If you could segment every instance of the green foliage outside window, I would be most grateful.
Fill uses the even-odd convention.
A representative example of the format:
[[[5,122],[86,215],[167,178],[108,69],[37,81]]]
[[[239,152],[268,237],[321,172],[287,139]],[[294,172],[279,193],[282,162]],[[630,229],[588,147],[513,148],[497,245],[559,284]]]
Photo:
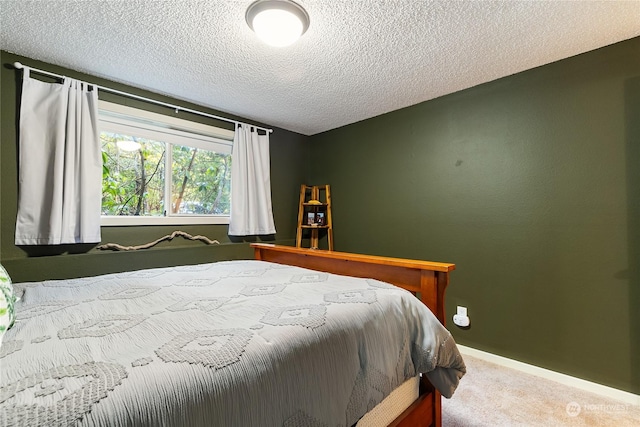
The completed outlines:
[[[102,214],[116,216],[162,216],[166,214],[189,215],[228,215],[230,207],[230,178],[231,156],[197,148],[174,145],[132,136],[101,132],[103,164]],[[172,152],[172,168],[170,176],[165,175],[165,158],[168,148]],[[171,201],[165,202],[165,179],[171,179]],[[120,141],[126,141],[130,147],[126,150],[122,149]]]
[[[173,145],[172,155],[172,213],[185,214],[229,215],[230,209],[230,198],[231,156],[221,154],[211,151],[189,147]]]

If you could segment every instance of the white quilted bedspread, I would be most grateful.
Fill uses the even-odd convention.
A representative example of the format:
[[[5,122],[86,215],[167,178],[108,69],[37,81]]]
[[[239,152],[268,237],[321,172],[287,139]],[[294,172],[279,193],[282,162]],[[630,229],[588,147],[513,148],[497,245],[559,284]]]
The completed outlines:
[[[19,426],[351,426],[396,387],[418,373],[425,373],[444,396],[451,396],[464,372],[464,364],[451,336],[426,307],[410,293],[379,281],[340,276],[259,261],[231,261],[189,266],[145,270],[78,279],[21,284],[25,294],[17,304],[17,323],[5,336],[0,351],[0,426]]]

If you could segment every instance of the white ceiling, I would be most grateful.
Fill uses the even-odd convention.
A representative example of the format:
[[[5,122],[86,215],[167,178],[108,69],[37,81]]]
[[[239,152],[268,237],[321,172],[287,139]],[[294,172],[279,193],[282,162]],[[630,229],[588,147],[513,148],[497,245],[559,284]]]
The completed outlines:
[[[251,0],[226,0],[30,1],[0,0],[0,49],[157,92],[244,117],[248,120],[309,135],[322,132],[640,35],[640,1],[534,1],[334,0],[297,0],[310,14],[311,26],[297,43],[287,48],[275,48],[262,44],[247,26],[244,17]]]

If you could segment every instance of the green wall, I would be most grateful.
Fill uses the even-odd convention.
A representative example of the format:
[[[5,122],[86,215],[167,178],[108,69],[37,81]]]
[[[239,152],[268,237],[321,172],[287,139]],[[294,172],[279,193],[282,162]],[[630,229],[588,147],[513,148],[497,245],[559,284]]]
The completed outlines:
[[[311,137],[311,182],[332,184],[335,250],[432,260],[457,263],[447,295],[448,319],[460,304],[468,307],[472,327],[466,330],[447,323],[458,343],[635,393],[640,393],[640,283],[638,271],[640,248],[640,37]]]
[[[177,229],[219,240],[222,245],[210,246],[178,238],[171,242],[164,242],[151,249],[135,253],[109,252],[98,251],[94,245],[75,245],[20,247],[14,245],[15,220],[17,211],[17,115],[22,72],[15,70],[11,65],[16,61],[37,68],[91,82],[99,85],[241,121],[245,119],[127,86],[12,54],[0,50],[0,124],[0,260],[15,282],[91,275],[151,267],[210,262],[217,260],[250,258],[254,255],[247,243],[250,239],[231,240],[227,235],[228,225],[185,226],[102,227],[102,243],[112,242],[127,245],[141,244],[152,241]],[[270,137],[272,198],[277,235],[267,237],[286,244],[294,244],[298,203],[299,187],[305,180],[308,171],[309,137],[281,129],[275,128]],[[170,109],[106,93],[98,95],[103,99],[164,114],[174,114]],[[181,112],[181,116],[189,116],[193,120],[221,127],[234,129],[229,123]],[[271,126],[258,123],[254,124],[267,127]]]

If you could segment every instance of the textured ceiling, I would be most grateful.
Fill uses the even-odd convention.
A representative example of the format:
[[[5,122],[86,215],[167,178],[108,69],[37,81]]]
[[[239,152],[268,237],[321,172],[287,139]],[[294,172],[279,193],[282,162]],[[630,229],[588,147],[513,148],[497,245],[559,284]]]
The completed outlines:
[[[165,94],[274,126],[309,135],[322,132],[640,35],[640,1],[511,1],[355,0],[297,0],[310,14],[311,26],[297,43],[287,48],[275,48],[262,44],[247,26],[243,15],[252,0],[226,0],[30,1],[0,0],[0,49]]]

